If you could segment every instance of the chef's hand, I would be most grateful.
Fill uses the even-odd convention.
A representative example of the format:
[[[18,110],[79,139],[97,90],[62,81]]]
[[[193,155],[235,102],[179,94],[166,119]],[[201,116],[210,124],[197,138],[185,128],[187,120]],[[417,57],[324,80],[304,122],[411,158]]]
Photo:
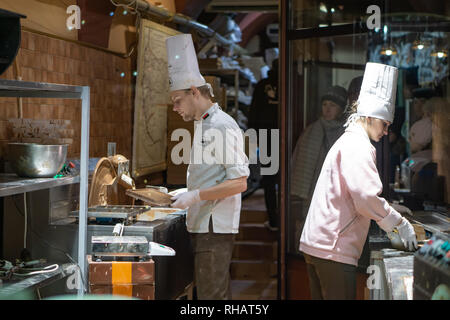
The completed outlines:
[[[397,229],[400,237],[406,249],[407,247],[409,251],[412,251],[418,247],[417,244],[416,233],[415,235],[414,227],[409,223],[407,219],[403,218],[400,224],[396,226]]]
[[[171,198],[171,200],[176,201],[171,204],[171,207],[179,208],[181,209],[185,209],[200,201],[201,201],[199,191],[198,189],[195,190],[181,193],[176,195]]]
[[[413,214],[411,210],[407,207],[399,204],[391,203],[390,202],[391,207],[392,207],[398,212],[403,215],[406,214],[410,215],[412,216]]]

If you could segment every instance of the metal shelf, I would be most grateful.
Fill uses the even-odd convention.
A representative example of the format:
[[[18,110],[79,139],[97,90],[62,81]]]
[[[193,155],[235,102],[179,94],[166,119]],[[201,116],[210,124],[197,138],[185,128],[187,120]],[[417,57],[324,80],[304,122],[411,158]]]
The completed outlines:
[[[217,69],[205,68],[201,68],[200,71],[203,75],[209,75],[218,76],[222,77],[231,76],[233,81],[236,94],[233,98],[234,98],[234,109],[232,110],[232,114],[236,114],[239,108],[239,104],[238,95],[240,87],[243,83],[240,83],[240,79],[244,79],[250,87],[252,83],[248,76],[239,69]]]
[[[0,299],[13,299],[18,297],[16,296],[22,293],[23,294],[25,290],[38,289],[50,284],[54,282],[67,277],[71,275],[76,268],[76,264],[68,263],[60,266],[57,270],[53,272],[34,275],[15,282],[0,289]]]
[[[0,97],[25,97],[48,98],[80,99],[84,88],[88,88],[90,87],[85,87],[66,85],[38,82],[29,82],[25,81],[1,79],[0,82]]]
[[[79,218],[78,263],[82,274],[79,275],[78,283],[80,284],[78,291],[79,296],[84,294],[84,285],[81,277],[87,274],[86,251],[87,216],[88,198],[88,171],[89,149],[89,128],[90,106],[90,88],[87,86],[77,86],[37,82],[31,82],[14,80],[0,79],[0,97],[17,97],[40,98],[82,99],[81,118],[81,144],[80,171],[79,177],[66,178],[48,180],[42,179],[6,180],[4,192],[16,192],[13,190],[24,190],[31,189],[35,190],[49,188],[56,186],[60,183],[74,183],[76,178],[80,183]],[[16,187],[12,187],[15,183]]]
[[[0,174],[0,197],[4,197],[34,191],[56,187],[69,184],[77,183],[81,182],[79,176],[74,176],[58,178],[23,178],[19,177],[15,174]]]

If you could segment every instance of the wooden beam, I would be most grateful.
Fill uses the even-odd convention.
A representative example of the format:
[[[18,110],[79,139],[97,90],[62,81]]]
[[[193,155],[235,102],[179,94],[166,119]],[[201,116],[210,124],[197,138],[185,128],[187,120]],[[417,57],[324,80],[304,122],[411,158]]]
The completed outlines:
[[[78,39],[81,41],[93,44],[101,47],[108,48],[110,30],[113,18],[110,14],[110,12],[115,12],[116,8],[111,2],[110,0],[98,0],[94,1],[84,0],[77,0],[77,3],[81,10],[81,19],[85,21],[80,30],[78,30]]]

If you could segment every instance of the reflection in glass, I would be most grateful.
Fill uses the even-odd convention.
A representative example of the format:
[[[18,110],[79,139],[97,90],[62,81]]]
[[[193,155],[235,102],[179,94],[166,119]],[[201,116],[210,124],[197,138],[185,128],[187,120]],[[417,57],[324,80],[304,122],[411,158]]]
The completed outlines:
[[[413,12],[414,8],[399,2],[387,1],[388,7],[381,3],[381,28],[359,33],[304,38],[290,41],[290,78],[289,117],[290,135],[288,148],[292,149],[288,175],[290,194],[288,225],[288,253],[298,253],[299,240],[316,179],[327,151],[323,143],[326,129],[316,130],[324,120],[322,106],[323,97],[331,86],[340,86],[348,89],[349,100],[354,99],[349,89],[351,80],[361,76],[366,62],[376,62],[399,67],[399,75],[394,123],[389,127],[389,137],[377,144],[377,164],[384,183],[384,191],[390,199],[399,201],[413,210],[423,210],[425,203],[443,204],[445,208],[450,202],[450,122],[448,53],[450,40],[450,17],[436,5],[437,11],[432,14]],[[363,23],[368,16],[365,12],[365,1],[343,2],[343,6],[337,6],[335,1],[314,1],[299,0],[291,2],[290,26],[291,30],[338,26],[345,23]]]

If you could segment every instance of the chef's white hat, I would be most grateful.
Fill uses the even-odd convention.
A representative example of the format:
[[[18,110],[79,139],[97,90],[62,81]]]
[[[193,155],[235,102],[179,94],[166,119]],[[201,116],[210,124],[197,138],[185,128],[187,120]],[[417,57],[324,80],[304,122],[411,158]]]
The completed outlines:
[[[214,96],[210,85],[205,80],[199,71],[198,61],[194,47],[191,34],[182,34],[173,36],[166,39],[166,43],[168,63],[169,83],[170,91],[189,89],[192,85],[196,87],[207,85],[210,89],[211,95]]]
[[[357,115],[372,117],[388,121],[392,123],[394,118],[396,93],[397,89],[398,68],[378,63],[372,63],[368,62],[366,66],[362,84],[358,100]]]

